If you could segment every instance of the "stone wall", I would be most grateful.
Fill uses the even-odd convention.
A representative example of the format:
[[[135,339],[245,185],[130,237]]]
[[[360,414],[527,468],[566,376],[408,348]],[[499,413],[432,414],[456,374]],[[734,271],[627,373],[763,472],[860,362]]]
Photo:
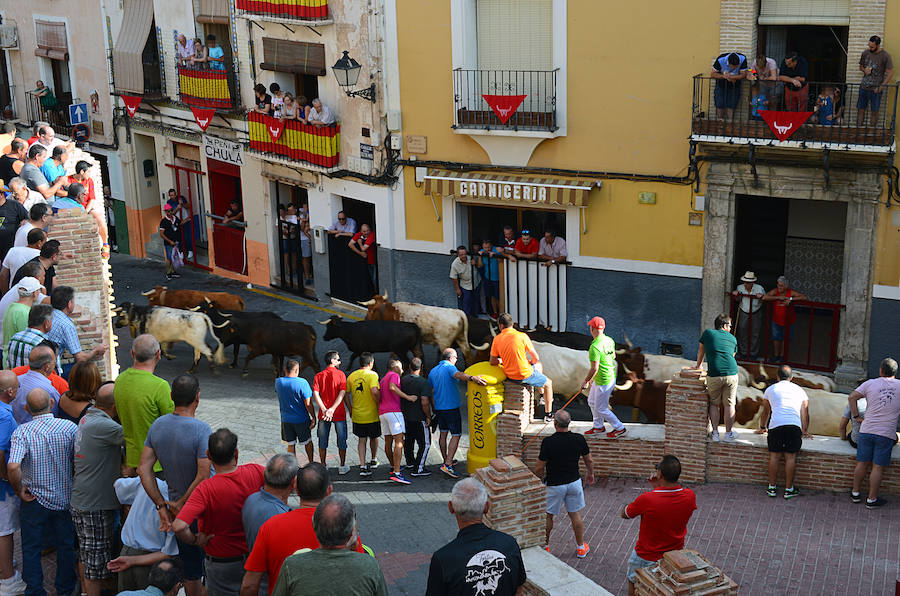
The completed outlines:
[[[477,470],[475,477],[486,487],[491,506],[485,517],[485,524],[494,529],[515,536],[521,550],[533,546],[543,546],[545,521],[544,509],[546,496],[544,484],[516,457],[508,456],[491,460],[489,466]]]
[[[57,267],[56,285],[66,285],[75,288],[75,301],[79,311],[72,317],[79,330],[79,338],[84,349],[91,349],[99,343],[104,343],[110,347],[104,356],[96,361],[103,379],[113,379],[119,374],[115,354],[115,337],[112,327],[111,305],[113,297],[109,263],[101,258],[101,245],[94,219],[80,209],[58,210],[48,236],[59,241],[63,258]]]
[[[732,596],[738,593],[738,585],[697,552],[690,550],[680,550],[666,552],[657,565],[637,570],[635,581],[635,595],[640,596],[661,596],[697,594],[724,596]]]

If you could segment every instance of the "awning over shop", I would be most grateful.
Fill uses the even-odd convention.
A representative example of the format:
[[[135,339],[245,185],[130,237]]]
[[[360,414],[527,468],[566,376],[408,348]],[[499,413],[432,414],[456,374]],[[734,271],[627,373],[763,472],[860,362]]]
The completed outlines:
[[[153,2],[148,2],[144,0],[124,0],[124,15],[121,28],[113,50],[113,58],[115,85],[115,89],[120,92],[144,94],[144,69],[142,61],[142,54],[148,38],[153,21]]]
[[[35,20],[36,38],[36,44],[35,55],[52,59],[61,60],[68,60],[68,53],[66,27],[64,22],[41,20]]]
[[[429,169],[425,177],[425,194],[454,195],[457,200],[466,199],[492,201],[506,201],[518,203],[585,207],[588,194],[599,182],[588,180],[549,178],[535,178],[507,175],[460,172],[433,169]]]
[[[199,0],[199,9],[196,19],[199,23],[219,24],[229,24],[229,9],[227,0]],[[219,43],[223,43],[221,40]]]

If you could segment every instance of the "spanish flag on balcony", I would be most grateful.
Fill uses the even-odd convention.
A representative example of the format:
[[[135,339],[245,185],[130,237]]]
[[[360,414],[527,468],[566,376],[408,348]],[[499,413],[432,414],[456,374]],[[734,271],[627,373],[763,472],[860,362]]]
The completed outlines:
[[[328,18],[328,0],[237,0],[237,8],[248,12],[285,18],[304,19],[314,20]]]
[[[178,66],[180,97],[182,102],[191,106],[222,109],[228,109],[233,107],[227,80],[227,71],[221,70],[202,69],[183,66]]]
[[[278,155],[297,161],[301,161],[325,168],[333,168],[338,166],[340,158],[340,123],[318,127],[293,120],[281,120],[255,112],[250,112],[248,116],[250,147],[255,150]]]

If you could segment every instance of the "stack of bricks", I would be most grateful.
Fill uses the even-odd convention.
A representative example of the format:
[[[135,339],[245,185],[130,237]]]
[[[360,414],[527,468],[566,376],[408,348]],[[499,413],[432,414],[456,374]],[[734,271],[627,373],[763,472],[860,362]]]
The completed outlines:
[[[682,468],[681,480],[685,482],[702,482],[706,481],[708,396],[705,383],[705,371],[697,369],[683,369],[680,373],[675,375],[669,385],[666,395],[665,452],[677,456],[681,462]]]
[[[90,349],[102,342],[111,348],[96,362],[104,379],[114,379],[118,372],[118,366],[115,357],[115,338],[112,328],[112,290],[109,264],[101,257],[101,245],[94,219],[80,209],[58,210],[50,231],[50,237],[59,241],[63,258],[57,267],[56,285],[72,286],[75,290],[75,301],[79,312],[72,317],[79,331],[79,339],[84,349]]]
[[[697,552],[690,550],[666,552],[658,565],[637,570],[635,581],[635,594],[639,596],[673,596],[678,595],[729,596],[738,594],[738,585]]]
[[[546,498],[544,485],[525,465],[521,460],[512,455],[491,460],[489,466],[476,470],[475,478],[486,487],[491,506],[484,518],[485,524],[493,529],[507,533],[515,537],[521,549],[544,545],[545,511]]]
[[[512,455],[517,455],[522,447],[522,439],[523,433],[531,419],[533,404],[533,388],[522,384],[509,381],[504,381],[504,392],[503,411],[497,417],[497,456]]]

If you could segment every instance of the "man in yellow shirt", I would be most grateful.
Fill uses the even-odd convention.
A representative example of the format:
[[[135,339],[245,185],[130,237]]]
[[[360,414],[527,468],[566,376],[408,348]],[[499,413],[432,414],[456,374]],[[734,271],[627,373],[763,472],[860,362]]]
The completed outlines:
[[[498,319],[500,331],[493,340],[490,353],[490,364],[494,366],[501,365],[508,379],[537,388],[543,388],[543,396],[545,411],[544,421],[552,422],[552,404],[553,396],[551,380],[542,373],[539,357],[529,337],[525,334],[514,329],[512,316],[505,312]]]
[[[377,373],[372,370],[374,358],[370,352],[363,352],[359,358],[361,367],[347,377],[346,394],[351,397],[350,403],[345,402],[346,407],[351,416],[353,424],[353,434],[358,437],[358,450],[360,465],[360,477],[371,476],[378,463],[376,457],[378,446],[378,439],[381,435],[381,428],[378,405],[380,400],[379,379]],[[366,439],[369,439],[372,460],[366,463]]]

